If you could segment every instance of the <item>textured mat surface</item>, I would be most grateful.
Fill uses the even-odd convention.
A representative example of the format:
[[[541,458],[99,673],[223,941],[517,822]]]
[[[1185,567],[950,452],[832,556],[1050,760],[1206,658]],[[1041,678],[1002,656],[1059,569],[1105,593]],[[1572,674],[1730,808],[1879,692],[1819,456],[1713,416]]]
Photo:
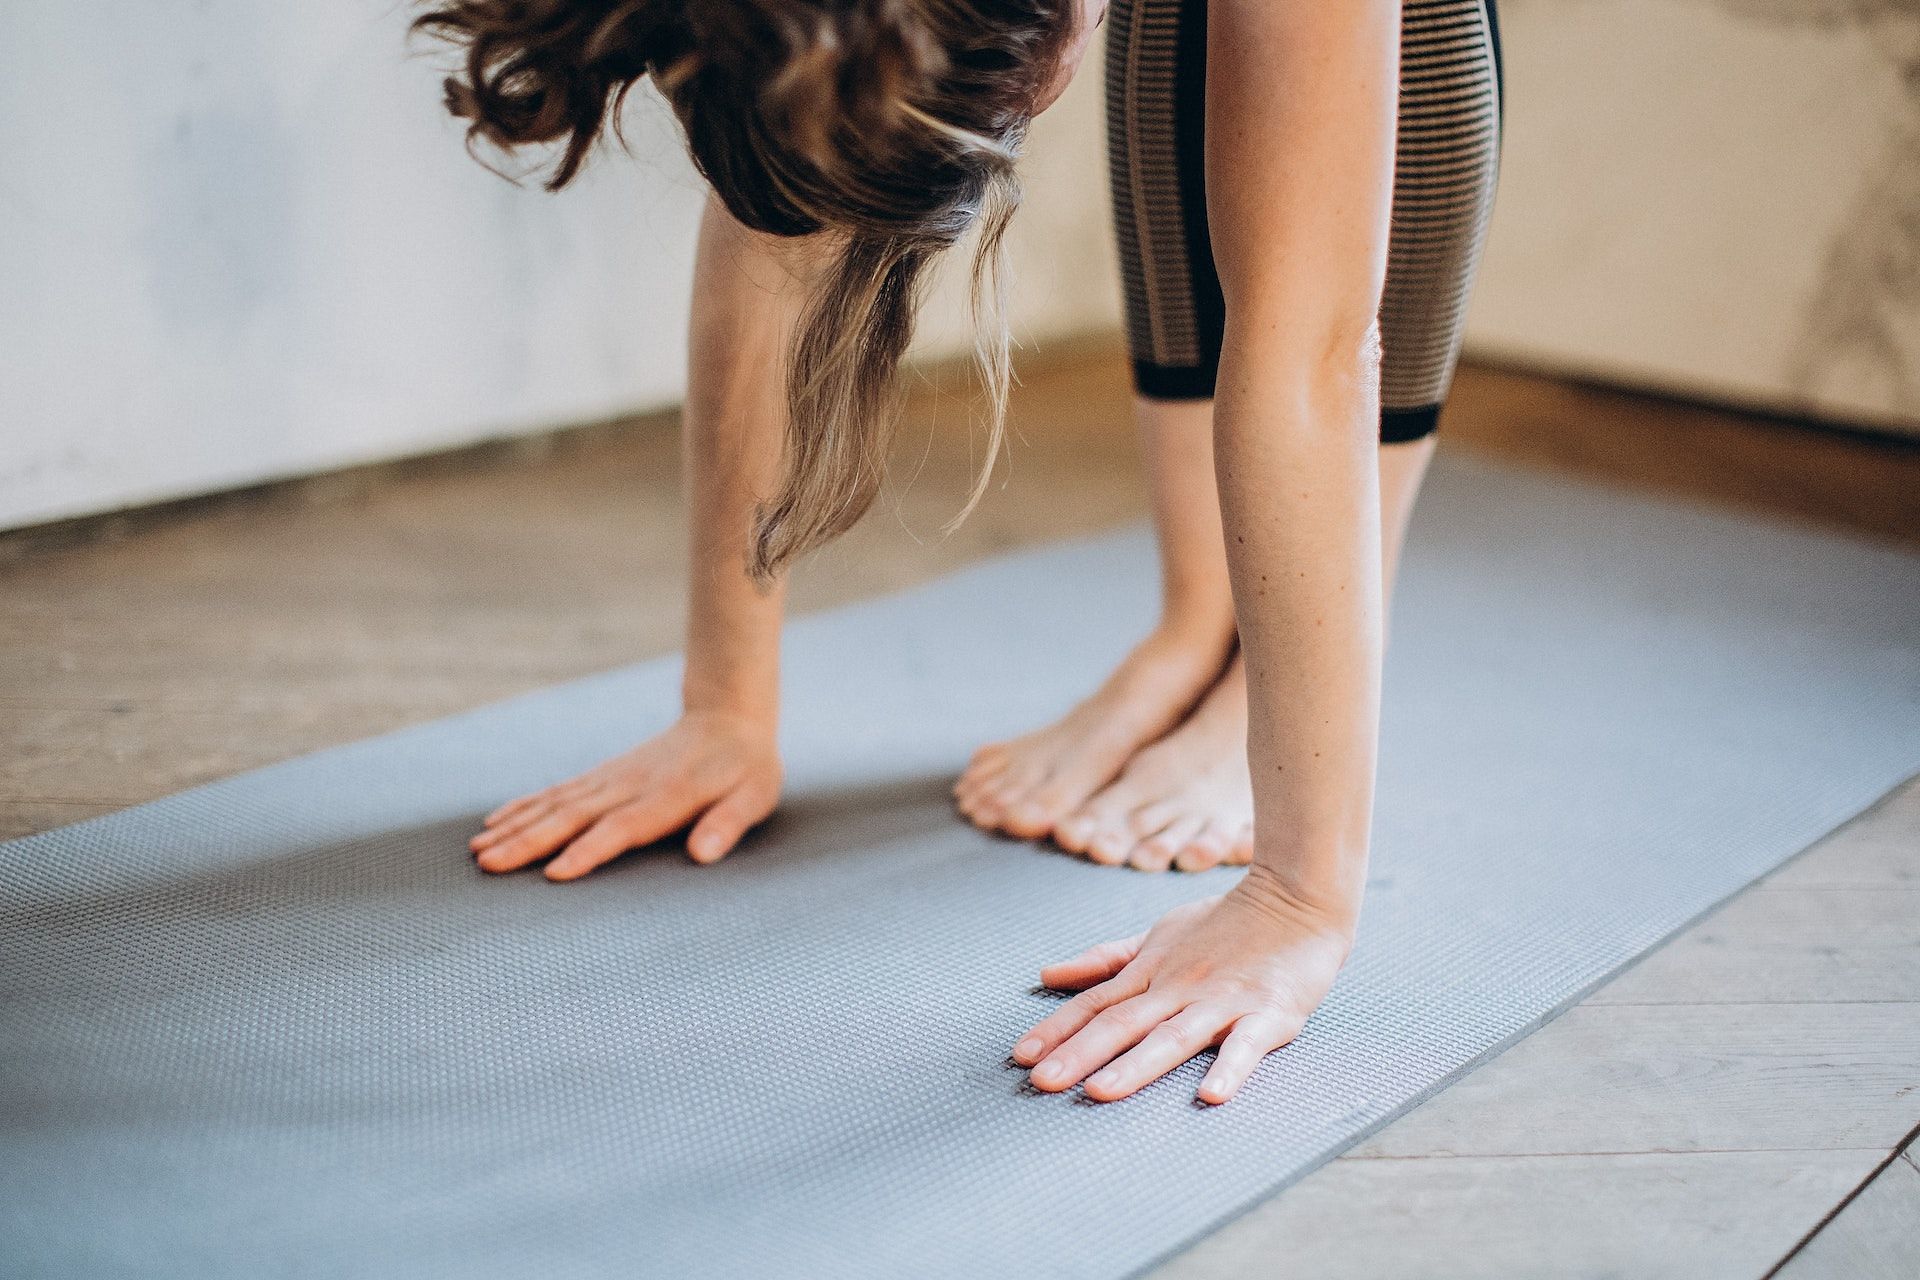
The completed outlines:
[[[1228,1108],[1190,1106],[1201,1063],[1117,1106],[1025,1094],[1002,1055],[1053,999],[1031,989],[1037,965],[1231,882],[1111,871],[972,832],[948,812],[944,792],[973,745],[1056,715],[1142,630],[1154,596],[1149,540],[1139,532],[995,562],[915,592],[797,623],[788,649],[790,803],[744,852],[711,870],[650,850],[575,886],[481,875],[462,851],[478,816],[506,796],[574,772],[668,722],[677,666],[650,663],[286,764],[0,848],[0,1264],[7,1276],[1117,1275],[1140,1269],[1327,1158],[1920,769],[1920,559],[1831,538],[1444,459],[1422,506],[1395,620],[1372,891],[1356,956],[1324,1009]]]

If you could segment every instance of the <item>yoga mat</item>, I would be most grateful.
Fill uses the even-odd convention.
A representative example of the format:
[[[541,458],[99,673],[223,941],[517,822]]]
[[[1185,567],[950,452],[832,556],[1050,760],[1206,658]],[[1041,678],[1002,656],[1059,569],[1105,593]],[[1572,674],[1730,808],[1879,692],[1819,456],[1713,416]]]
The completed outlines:
[[[651,662],[291,762],[0,848],[0,1273],[36,1276],[1115,1276],[1143,1269],[1351,1144],[1920,769],[1920,558],[1843,539],[1444,457],[1422,502],[1394,621],[1371,891],[1355,957],[1320,1014],[1225,1108],[1192,1105],[1202,1062],[1115,1106],[1027,1093],[1003,1054],[1058,998],[1032,989],[1038,966],[1231,883],[1233,872],[1145,877],[976,833],[949,812],[946,789],[975,744],[1052,718],[1092,685],[1148,622],[1156,595],[1150,541],[1142,531],[997,560],[921,589],[796,623],[788,648],[786,743],[792,782],[784,813],[724,865],[699,869],[671,850],[643,851],[571,887],[477,873],[462,845],[501,798],[571,774],[668,723],[676,704],[676,662]]]

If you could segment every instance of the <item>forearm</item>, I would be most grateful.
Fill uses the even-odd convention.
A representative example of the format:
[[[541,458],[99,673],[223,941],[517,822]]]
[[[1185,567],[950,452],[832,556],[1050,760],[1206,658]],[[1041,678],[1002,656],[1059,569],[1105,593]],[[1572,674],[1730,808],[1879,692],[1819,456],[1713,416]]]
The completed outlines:
[[[1396,0],[1360,0],[1332,7],[1307,0],[1216,0],[1209,32],[1208,207],[1228,314],[1216,394],[1216,461],[1230,565],[1249,680],[1249,758],[1255,798],[1255,867],[1299,900],[1352,920],[1364,882],[1377,737],[1382,611],[1377,444],[1377,316],[1384,277],[1393,174],[1399,18]]]
[[[1307,360],[1281,357],[1256,332],[1228,338],[1216,401],[1217,468],[1240,633],[1248,675],[1249,721],[1248,755],[1255,796],[1255,868],[1298,901],[1349,920],[1357,912],[1364,883],[1376,754],[1383,621],[1375,422],[1377,398],[1369,333],[1340,336]]]
[[[683,420],[690,533],[690,602],[683,695],[686,709],[743,715],[773,723],[777,717],[779,648],[785,583],[761,587],[745,569],[755,509],[777,486],[786,413],[783,373],[792,326],[805,299],[802,287],[789,269],[791,250],[737,225],[715,201],[710,201],[702,225],[696,263],[690,338],[688,391]]]

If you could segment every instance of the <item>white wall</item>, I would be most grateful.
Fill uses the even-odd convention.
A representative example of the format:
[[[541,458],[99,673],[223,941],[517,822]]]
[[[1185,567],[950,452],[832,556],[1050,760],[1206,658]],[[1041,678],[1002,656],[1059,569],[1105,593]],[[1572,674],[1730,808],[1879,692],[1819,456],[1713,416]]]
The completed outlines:
[[[636,159],[611,154],[560,197],[511,186],[469,161],[439,104],[435,58],[405,46],[406,7],[387,0],[203,0],[193,5],[136,0],[9,0],[0,7],[0,118],[8,153],[0,172],[0,528],[17,526],[668,404],[680,396],[692,239],[702,194],[657,99],[635,102],[628,131]],[[1091,74],[1037,128],[1016,252],[1016,326],[1031,337],[1111,322],[1116,310],[1097,126],[1098,86]],[[956,348],[966,333],[950,288],[927,325],[934,346]]]
[[[607,156],[562,196],[509,186],[468,160],[439,104],[434,59],[405,54],[406,7],[392,0],[0,1],[0,476],[1,528],[670,404],[681,392],[685,305],[700,190],[658,101],[636,101],[629,131],[636,157]],[[1509,92],[1505,168],[1468,349],[1583,373],[1862,422],[1920,424],[1920,253],[1912,212],[1920,195],[1920,12],[1904,0],[1502,0]],[[1016,326],[1028,339],[1114,324],[1118,306],[1107,215],[1096,53],[1065,101],[1037,122],[1013,247]],[[950,279],[922,328],[932,349],[958,350],[967,329]]]
[[[1920,431],[1920,0],[1499,0],[1509,84],[1504,172],[1472,320],[1470,350],[1614,380],[1866,425]]]

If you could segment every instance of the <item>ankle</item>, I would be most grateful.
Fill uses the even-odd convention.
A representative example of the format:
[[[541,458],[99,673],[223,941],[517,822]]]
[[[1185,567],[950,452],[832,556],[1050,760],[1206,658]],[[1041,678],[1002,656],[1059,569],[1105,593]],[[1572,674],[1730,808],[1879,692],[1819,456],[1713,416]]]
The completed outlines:
[[[1219,676],[1232,651],[1233,631],[1205,628],[1191,624],[1177,625],[1164,620],[1136,646],[1117,674],[1132,681],[1155,685],[1172,685],[1197,690]]]
[[[1169,601],[1155,627],[1139,647],[1152,657],[1180,664],[1223,665],[1238,636],[1230,600],[1218,608]]]

